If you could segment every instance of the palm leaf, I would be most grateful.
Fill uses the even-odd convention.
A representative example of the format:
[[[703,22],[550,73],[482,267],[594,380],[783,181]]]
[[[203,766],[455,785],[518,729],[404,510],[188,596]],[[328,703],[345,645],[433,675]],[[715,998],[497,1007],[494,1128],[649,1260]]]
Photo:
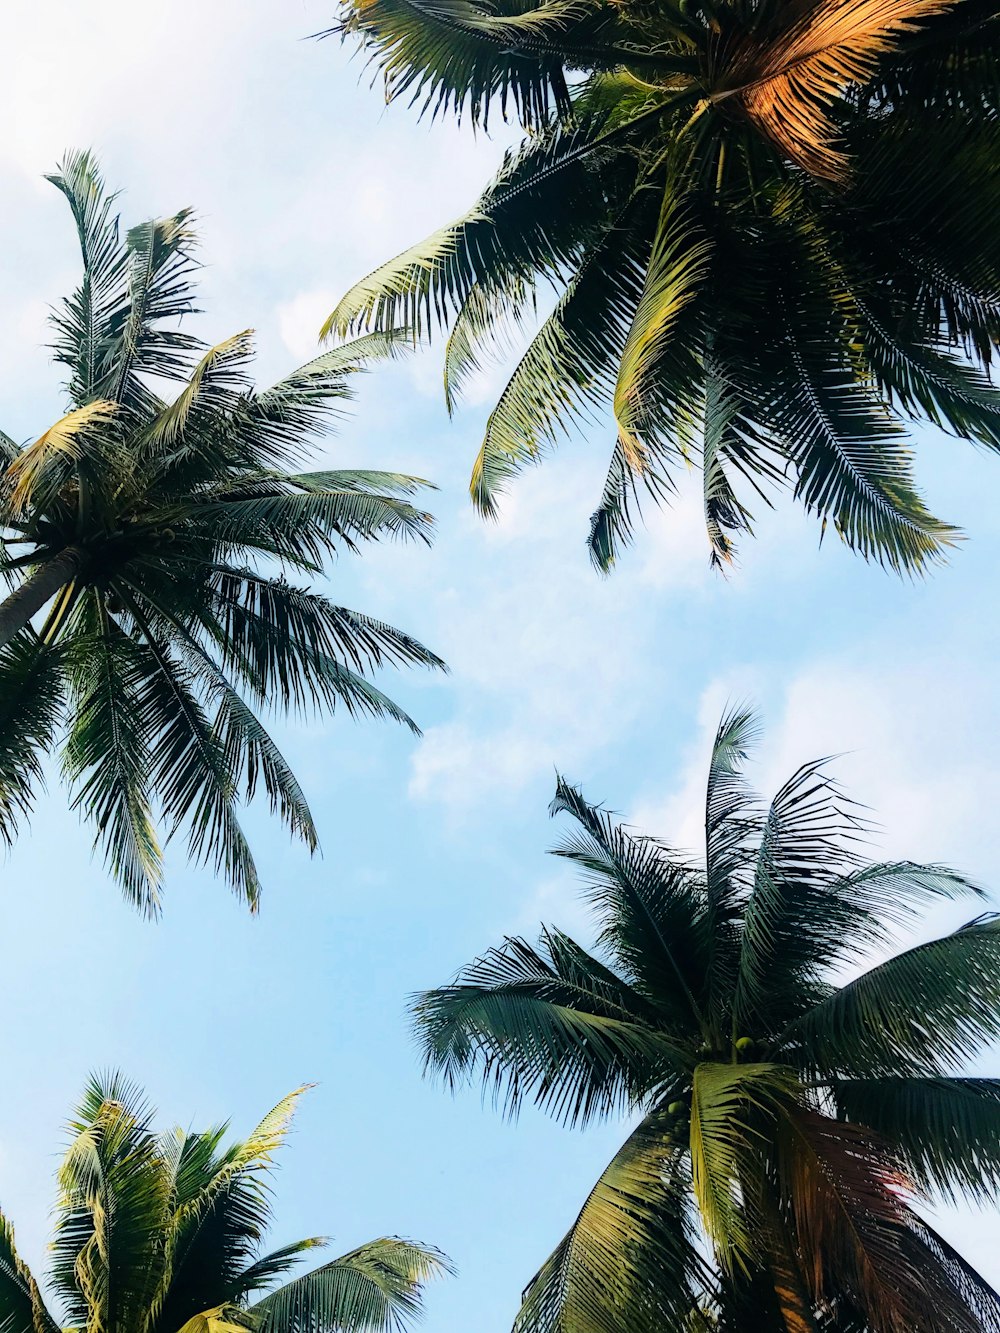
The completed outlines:
[[[1000,919],[986,915],[945,936],[900,953],[839,988],[790,1023],[775,1044],[786,1060],[850,1077],[877,1077],[903,1075],[930,1077],[949,1074],[958,1064],[975,1057],[984,1045],[1000,1036]],[[914,1006],[913,996],[921,996],[919,1009]]]
[[[684,1124],[661,1110],[645,1116],[604,1170],[566,1236],[529,1284],[514,1326],[515,1333],[564,1333],[581,1328],[597,1333],[643,1333],[666,1327],[682,1327],[706,1284],[706,1266],[696,1247],[688,1209],[682,1160]]]
[[[955,1203],[970,1199],[987,1204],[994,1202],[1000,1189],[1000,1080],[934,1077],[930,1078],[887,1077],[837,1081],[831,1086],[839,1112],[848,1119],[867,1126],[885,1142],[893,1144],[917,1184]]]
[[[777,1106],[796,1094],[796,1083],[791,1071],[774,1064],[725,1064],[701,1062],[694,1071],[691,1100],[690,1143],[693,1189],[703,1223],[722,1268],[727,1272],[748,1267],[754,1261],[752,1201],[744,1186],[756,1175],[755,1164],[762,1132],[754,1122],[763,1114],[771,1119]]]
[[[0,820],[0,837],[9,846],[13,844],[21,821],[29,815],[34,805],[34,793],[44,780],[43,757],[53,747],[64,710],[65,667],[63,650],[40,643],[32,634],[26,634],[14,639],[0,651]]]
[[[0,1213],[0,1324],[7,1333],[59,1333],[59,1326],[49,1313],[45,1305],[37,1282],[17,1251],[13,1228],[7,1217]]]
[[[578,822],[580,832],[568,835],[556,849],[556,854],[574,861],[585,873],[586,896],[606,924],[601,939],[639,991],[654,999],[673,1029],[690,1037],[692,1030],[705,1034],[705,1018],[699,996],[705,945],[703,925],[704,900],[701,886],[689,866],[654,839],[631,837],[605,810],[589,805],[578,790],[559,778],[549,814],[568,813]]]
[[[709,242],[699,235],[677,200],[673,181],[667,186],[640,298],[621,355],[613,399],[619,442],[632,471],[643,472],[646,466],[646,449],[641,437],[646,429],[655,428],[647,383],[673,334],[680,309],[692,298],[706,271],[711,252]]]
[[[666,1077],[675,1077],[685,1061],[678,1045],[652,1027],[650,1007],[615,975],[560,933],[545,931],[538,951],[522,939],[510,939],[463,971],[452,985],[419,995],[410,1007],[427,1068],[439,1072],[450,1087],[480,1072],[485,1086],[513,1114],[526,1095],[567,1124],[585,1123],[597,1115],[634,1106]]]
[[[44,511],[89,453],[96,449],[98,462],[107,445],[102,439],[103,429],[114,420],[116,405],[110,402],[98,400],[73,409],[47,430],[33,443],[20,452],[7,467],[3,479],[7,505],[14,517],[23,517],[31,510]]]
[[[83,262],[83,277],[79,289],[51,316],[56,332],[55,359],[70,368],[69,397],[77,409],[107,395],[106,383],[119,338],[128,314],[128,253],[120,239],[118,218],[112,211],[117,196],[108,194],[96,161],[90,153],[68,153],[56,173],[46,178],[66,197],[75,221]]]
[[[452,1270],[447,1259],[436,1250],[396,1237],[377,1239],[289,1283],[252,1305],[248,1311],[260,1333],[332,1333],[338,1329],[349,1333],[400,1333],[422,1313],[423,1293],[427,1281]]]
[[[97,844],[104,844],[108,864],[130,900],[149,916],[158,915],[162,860],[150,803],[150,763],[147,727],[149,722],[141,703],[149,668],[149,658],[105,612],[92,625],[91,634],[74,642],[71,679],[74,698],[73,722],[63,752],[65,776],[77,789],[72,803],[97,825]]]
[[[849,164],[837,143],[838,127],[830,112],[849,84],[864,84],[876,70],[880,59],[893,49],[900,36],[917,28],[922,22],[951,8],[949,0],[826,0],[817,6],[794,13],[790,24],[775,4],[770,6],[771,13],[758,20],[757,31],[723,53],[713,81],[715,101],[734,96],[755,129],[771,140],[784,156],[818,179],[841,182]],[[767,19],[772,18],[772,31],[768,30]]]
[[[104,1333],[142,1320],[162,1268],[162,1234],[169,1197],[169,1185],[156,1139],[149,1126],[150,1110],[138,1089],[115,1075],[92,1080],[70,1129],[74,1135],[60,1169],[60,1216],[54,1247],[53,1276],[57,1289],[71,1310],[86,1310],[86,1327]]]

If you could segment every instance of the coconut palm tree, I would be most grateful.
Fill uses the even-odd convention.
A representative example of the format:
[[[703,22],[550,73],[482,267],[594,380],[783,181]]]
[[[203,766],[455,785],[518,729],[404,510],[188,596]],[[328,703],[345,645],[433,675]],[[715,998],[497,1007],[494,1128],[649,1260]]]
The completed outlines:
[[[7,1333],[59,1333],[60,1329],[87,1329],[97,1333],[347,1333],[404,1333],[421,1312],[424,1283],[451,1268],[437,1250],[395,1237],[379,1238],[309,1271],[296,1271],[305,1254],[329,1243],[317,1236],[262,1252],[272,1212],[268,1175],[274,1155],[283,1143],[301,1089],[277,1104],[245,1141],[224,1145],[227,1125],[200,1132],[155,1132],[150,1109],[137,1088],[114,1075],[92,1078],[70,1126],[72,1138],[59,1171],[59,1193],[48,1283],[38,1281],[17,1253],[11,1222],[0,1213],[0,1322]]]
[[[704,860],[698,864],[654,838],[636,835],[560,779],[552,811],[570,814],[575,826],[557,850],[580,869],[599,935],[593,952],[554,927],[543,929],[539,945],[510,938],[460,973],[455,983],[419,996],[412,1010],[428,1067],[453,1085],[475,1075],[511,1113],[527,1099],[570,1126],[625,1112],[633,1127],[563,1238],[529,1285],[517,1323],[518,1333],[650,1333],[667,1328],[787,1329],[789,1333],[922,1333],[1000,1329],[1000,1298],[927,1222],[920,1209],[932,1196],[995,1203],[1000,1191],[1000,1081],[961,1072],[985,1043],[1000,1037],[1000,918],[982,915],[952,933],[893,954],[886,944],[930,899],[982,892],[950,869],[908,862],[868,863],[861,855],[862,820],[816,762],[799,769],[764,810],[748,787],[741,768],[756,724],[739,708],[722,718],[706,786]],[[872,950],[890,953],[872,966]]]
[[[750,501],[782,485],[864,556],[898,570],[918,570],[946,554],[956,530],[931,516],[914,483],[905,426],[922,420],[991,449],[1000,448],[1000,401],[988,374],[1000,320],[1000,243],[993,222],[999,204],[1000,10],[995,0],[385,0],[343,0],[339,31],[359,37],[385,75],[387,97],[409,96],[435,115],[450,112],[486,124],[490,109],[517,116],[527,133],[469,212],[369,275],[344,296],[324,331],[408,328],[414,337],[448,326],[444,385],[450,406],[485,356],[507,349],[512,324],[535,332],[490,415],[470,486],[477,507],[492,516],[506,482],[583,420],[614,418],[612,459],[590,531],[591,557],[606,571],[633,531],[639,496],[668,497],[679,466],[700,462],[711,560],[729,561],[736,535],[751,531]]]
[[[394,340],[381,334],[333,349],[260,393],[249,387],[250,331],[207,349],[178,322],[193,308],[194,234],[189,211],[132,228],[125,237],[92,156],[74,153],[51,179],[70,204],[83,254],[83,282],[54,315],[56,359],[68,368],[69,411],[25,447],[0,434],[0,567],[13,587],[0,610],[0,834],[10,843],[41,782],[43,758],[61,740],[63,774],[126,894],[146,911],[156,911],[162,865],[157,816],[171,835],[186,828],[190,856],[210,860],[253,907],[259,895],[258,871],[237,817],[240,796],[250,799],[260,787],[293,834],[315,849],[317,833],[302,789],[257,714],[264,705],[300,712],[335,709],[416,724],[367,678],[376,667],[444,664],[409,634],[336,603],[308,586],[334,554],[385,538],[429,540],[432,518],[409,499],[427,483],[411,476],[363,470],[301,471],[312,438],[328,425],[349,392],[349,379],[373,357],[392,352]],[[184,386],[169,402],[160,396],[171,380]]]

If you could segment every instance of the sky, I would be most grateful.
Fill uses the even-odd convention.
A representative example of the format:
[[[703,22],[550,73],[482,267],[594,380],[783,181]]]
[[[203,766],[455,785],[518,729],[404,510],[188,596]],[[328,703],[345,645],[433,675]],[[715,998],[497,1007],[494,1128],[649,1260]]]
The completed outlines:
[[[692,484],[648,524],[609,580],[592,573],[583,544],[612,439],[598,426],[515,483],[498,524],[484,525],[470,509],[465,486],[498,370],[475,384],[467,407],[448,421],[435,350],[367,376],[350,419],[316,454],[323,463],[404,469],[436,482],[434,549],[386,545],[340,562],[331,575],[335,597],[412,631],[450,663],[449,675],[407,674],[382,682],[422,725],[424,735],[344,718],[274,728],[314,807],[324,851],[314,860],[261,817],[251,827],[266,892],[255,920],[205,871],[171,857],[161,922],[140,920],[119,897],[55,782],[4,865],[0,882],[0,1001],[9,1017],[1,1037],[5,1095],[0,1101],[0,1201],[30,1262],[42,1270],[63,1126],[90,1070],[117,1066],[144,1085],[164,1121],[198,1127],[228,1118],[243,1133],[290,1088],[313,1082],[278,1171],[274,1243],[326,1233],[342,1251],[382,1233],[408,1234],[446,1250],[460,1275],[431,1289],[426,1327],[434,1333],[505,1333],[525,1284],[558,1240],[625,1132],[620,1122],[570,1132],[529,1107],[506,1122],[471,1088],[452,1096],[424,1077],[405,1019],[408,995],[441,982],[508,932],[533,934],[543,920],[586,937],[590,928],[565,867],[545,854],[557,833],[546,813],[557,769],[640,827],[694,849],[710,738],[726,700],[753,700],[765,726],[754,777],[769,796],[801,761],[836,753],[833,771],[879,822],[872,854],[948,862],[993,888],[1000,886],[996,570],[1000,565],[996,460],[928,431],[918,439],[918,475],[936,513],[963,526],[967,538],[946,567],[915,583],[867,566],[785,503],[764,515],[728,578],[710,572]],[[34,438],[61,413],[60,375],[46,357],[46,311],[78,278],[74,235],[64,201],[43,178],[67,147],[95,148],[129,223],[192,204],[200,217],[203,314],[192,327],[210,342],[251,325],[257,329],[261,384],[315,355],[318,328],[344,288],[379,262],[468,207],[508,141],[418,122],[404,105],[388,107],[359,60],[336,42],[308,40],[330,21],[333,0],[174,0],[169,6],[124,0],[7,0],[0,8],[0,48],[8,52],[0,104],[0,427],[20,441]],[[1000,1282],[996,1218],[942,1211],[941,1227],[994,1282]],[[927,927],[948,930],[963,917],[950,908]]]

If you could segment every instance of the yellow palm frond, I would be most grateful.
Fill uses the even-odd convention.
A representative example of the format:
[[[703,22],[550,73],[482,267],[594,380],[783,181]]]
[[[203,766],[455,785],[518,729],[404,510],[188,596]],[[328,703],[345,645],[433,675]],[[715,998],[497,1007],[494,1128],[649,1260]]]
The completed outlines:
[[[752,1202],[745,1193],[748,1182],[756,1177],[762,1139],[758,1123],[763,1113],[773,1112],[780,1103],[795,1098],[797,1083],[789,1068],[767,1063],[741,1064],[706,1062],[698,1065],[693,1077],[690,1134],[693,1188],[705,1229],[722,1266],[728,1271],[744,1266],[753,1256],[753,1220],[749,1215]]]
[[[179,1333],[245,1333],[254,1327],[254,1322],[248,1314],[235,1306],[224,1304],[198,1313],[181,1326]]]
[[[184,389],[175,400],[158,415],[152,423],[147,434],[147,443],[156,446],[172,444],[182,435],[192,415],[200,407],[217,410],[225,406],[227,399],[245,385],[245,366],[252,354],[252,330],[248,329],[234,335],[209,349],[198,364]]]
[[[952,7],[955,0],[825,0],[798,17],[784,32],[763,39],[754,34],[719,50],[712,78],[714,103],[734,97],[749,120],[791,161],[819,179],[839,184],[848,176],[849,158],[837,144],[838,132],[830,111],[848,88],[870,78],[882,57],[894,47],[899,38],[927,19]]]
[[[53,425],[33,443],[27,447],[8,465],[3,480],[8,492],[8,503],[12,512],[19,517],[31,506],[39,482],[46,474],[54,461],[78,462],[82,458],[88,437],[92,432],[111,421],[116,411],[116,405],[109,401],[97,400],[71,411]]]
[[[620,444],[625,458],[634,472],[642,472],[646,466],[646,453],[640,437],[643,423],[649,419],[648,397],[651,374],[672,333],[679,312],[692,297],[707,268],[711,253],[709,241],[697,235],[668,184],[642,292],[631,323],[619,365],[613,403]]]

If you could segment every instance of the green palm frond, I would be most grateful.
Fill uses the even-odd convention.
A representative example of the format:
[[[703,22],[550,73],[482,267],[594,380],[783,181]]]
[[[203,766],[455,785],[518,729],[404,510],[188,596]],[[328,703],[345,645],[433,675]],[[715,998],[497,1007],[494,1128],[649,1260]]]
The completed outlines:
[[[0,1213],[0,1322],[8,1333],[59,1333],[59,1326],[47,1310],[37,1282],[17,1251],[13,1228],[7,1217]]]
[[[158,414],[147,430],[145,446],[151,455],[163,454],[172,447],[179,446],[193,427],[196,431],[199,422],[216,414],[232,411],[248,384],[247,366],[252,354],[251,331],[247,330],[234,335],[208,350],[200,360],[181,394]]]
[[[182,210],[172,217],[150,221],[130,229],[126,237],[129,256],[128,309],[114,363],[109,398],[139,412],[149,409],[154,404],[150,390],[139,377],[144,373],[170,380],[183,379],[190,370],[191,356],[200,345],[193,336],[177,328],[162,328],[161,321],[178,319],[195,312],[191,277],[197,266],[192,254],[195,242],[191,210]]]
[[[0,837],[8,846],[13,844],[22,821],[33,810],[35,794],[44,780],[43,759],[54,743],[64,714],[65,670],[64,653],[60,648],[42,643],[26,633],[0,649],[0,677],[4,684],[0,705]]]
[[[67,387],[71,403],[79,409],[100,397],[109,371],[116,343],[128,317],[128,251],[119,234],[119,222],[114,210],[116,195],[108,193],[95,158],[87,152],[68,154],[55,174],[46,178],[67,198],[76,226],[84,268],[82,284],[51,317],[57,337],[53,348],[56,360],[69,368],[70,376]]]
[[[524,123],[543,123],[551,109],[566,112],[571,102],[559,58],[559,38],[596,7],[584,0],[545,0],[531,8],[514,6],[486,8],[469,0],[371,0],[344,19],[340,32],[358,32],[372,49],[372,60],[384,77],[387,99],[407,95],[433,116],[453,110],[460,117],[467,106],[474,122],[487,126],[490,103],[496,97],[505,111],[508,100]],[[541,57],[540,61],[523,59],[527,53]]]
[[[834,1081],[832,1088],[838,1110],[844,1118],[870,1126],[880,1138],[895,1145],[911,1177],[923,1187],[955,1203],[971,1199],[987,1205],[995,1203],[1000,1187],[1000,1080],[938,1077],[922,1078],[888,1077]]]
[[[780,1039],[779,1050],[806,1068],[816,1063],[847,1076],[874,1077],[904,1073],[919,1076],[943,1075],[975,1056],[990,1041],[1000,1036],[1000,918],[988,915],[976,919],[949,935],[918,945],[878,965],[832,993],[789,1024]],[[921,998],[920,1012],[914,1010],[913,995]]]
[[[186,826],[188,834],[188,854],[194,861],[209,861],[253,912],[257,909],[260,887],[255,861],[237,815],[238,797],[233,776],[226,764],[226,752],[197,695],[194,676],[156,637],[133,603],[129,608],[143,632],[148,670],[143,702],[153,740],[150,749],[151,782],[159,793],[170,838]]]
[[[238,417],[241,435],[254,445],[262,465],[283,464],[303,451],[303,444],[312,437],[328,433],[338,414],[339,405],[353,398],[352,379],[378,361],[397,356],[407,347],[408,339],[400,333],[369,333],[330,349],[264,390],[250,393],[238,407]]]
[[[276,1279],[284,1277],[298,1266],[304,1253],[310,1250],[325,1247],[329,1242],[327,1237],[312,1237],[286,1245],[255,1260],[240,1274],[238,1296],[242,1298],[258,1295],[273,1285]]]
[[[808,992],[808,983],[833,961],[843,928],[862,924],[853,918],[847,923],[838,909],[843,903],[833,887],[840,876],[852,870],[858,860],[857,840],[865,825],[824,771],[824,759],[801,766],[776,794],[765,817],[755,862],[753,880],[743,913],[743,926],[734,1000],[734,1023],[738,1028],[745,1017],[766,1029],[787,1019],[787,1014],[771,1015],[771,1005],[782,1000],[785,987],[796,997]],[[858,931],[850,937],[854,950],[858,944]]]
[[[250,1307],[249,1312],[255,1327],[266,1333],[332,1333],[336,1330],[349,1329],[362,1333],[401,1333],[421,1310],[424,1287],[428,1281],[452,1271],[449,1261],[439,1251],[396,1237],[377,1239],[292,1281]]]
[[[150,665],[148,657],[107,614],[75,648],[72,668],[73,722],[62,753],[65,776],[76,789],[73,806],[84,811],[96,825],[98,841],[104,845],[109,868],[130,900],[149,916],[158,913],[163,861],[150,802],[151,776],[147,726],[150,720],[142,704]]]
[[[796,1080],[791,1071],[776,1064],[723,1064],[707,1061],[698,1065],[693,1074],[690,1117],[691,1185],[706,1232],[725,1272],[753,1263],[752,1225],[757,1221],[742,1187],[752,1174],[752,1159],[759,1154],[758,1138],[768,1131],[753,1121],[764,1117],[766,1125],[775,1121],[778,1106],[796,1094]]]
[[[705,902],[702,888],[695,873],[654,839],[632,837],[605,811],[586,802],[581,793],[560,778],[549,814],[568,813],[576,820],[580,831],[567,835],[554,852],[576,863],[584,873],[587,898],[607,923],[600,939],[641,992],[669,1012],[679,1031],[704,1031],[705,1017],[698,992],[705,940],[702,925]]]
[[[452,985],[418,996],[411,1005],[414,1025],[427,1067],[439,1073],[450,1087],[480,1072],[486,1089],[513,1114],[527,1095],[566,1123],[585,1123],[597,1115],[634,1106],[664,1078],[676,1078],[681,1048],[670,1037],[654,1031],[650,1006],[585,951],[559,932],[543,932],[540,950],[513,937],[463,971]]]
[[[149,1127],[150,1110],[140,1090],[116,1075],[92,1079],[69,1130],[73,1136],[59,1172],[61,1192],[52,1271],[57,1291],[72,1310],[86,1311],[87,1326],[103,1333],[140,1320],[157,1282],[162,1264],[161,1236],[169,1197],[157,1150],[157,1140]]]
[[[678,314],[692,297],[705,274],[711,254],[710,244],[693,230],[678,205],[672,181],[667,186],[643,286],[621,355],[613,397],[613,407],[619,442],[632,469],[641,473],[646,468],[646,451],[642,438],[647,430],[656,430],[656,392],[651,393],[648,382],[675,332]]]
[[[603,397],[613,390],[615,375],[642,286],[642,272],[648,256],[644,248],[633,245],[627,228],[610,225],[591,244],[553,311],[540,328],[507,383],[489,417],[483,442],[473,468],[470,490],[480,512],[496,517],[499,499],[507,483],[525,463],[539,461],[544,450],[557,444],[571,419],[583,421],[596,414]]]

